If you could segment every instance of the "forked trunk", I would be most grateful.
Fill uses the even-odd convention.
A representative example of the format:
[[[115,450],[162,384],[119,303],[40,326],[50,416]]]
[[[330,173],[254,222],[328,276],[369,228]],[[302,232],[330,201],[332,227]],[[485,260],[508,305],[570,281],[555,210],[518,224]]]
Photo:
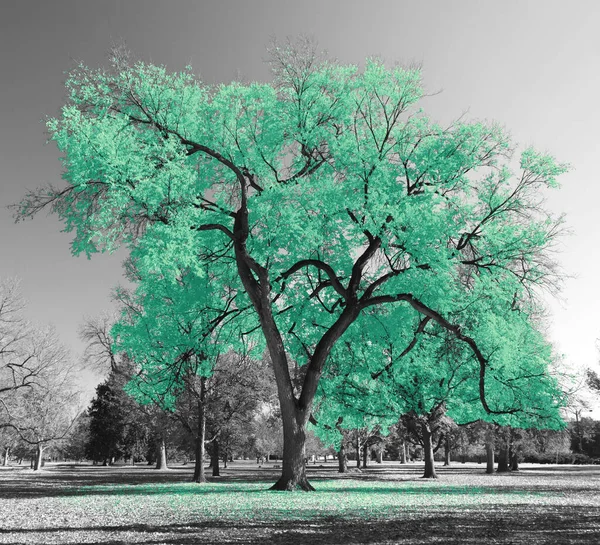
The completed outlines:
[[[283,445],[282,476],[279,479],[271,488],[271,490],[283,490],[288,491],[295,490],[312,491],[314,489],[307,479],[306,473],[305,456],[305,444],[306,436],[304,423],[298,421],[295,415],[282,414],[284,438]]]
[[[437,475],[435,469],[433,448],[432,433],[429,423],[422,423],[422,431],[424,446],[425,469],[424,471],[423,478],[437,478]]]
[[[341,473],[346,473],[348,470],[346,453],[344,444],[342,441],[338,455],[338,471]]]
[[[35,471],[40,470],[42,466],[43,454],[43,446],[38,444],[36,450],[36,455],[34,461],[33,470]]]
[[[164,436],[161,435],[158,440],[157,443],[156,455],[157,455],[156,465],[155,469],[160,470],[168,470],[166,452],[166,447],[165,443]]]
[[[192,481],[198,483],[202,483],[206,482],[205,469],[204,471],[205,459],[205,447],[206,425],[205,403],[206,377],[201,377],[200,384],[200,396],[198,400],[198,427],[195,445],[195,464],[194,473]]]
[[[214,439],[213,443],[213,447],[211,459],[212,467],[212,476],[220,476],[219,465],[219,444],[217,439]]]

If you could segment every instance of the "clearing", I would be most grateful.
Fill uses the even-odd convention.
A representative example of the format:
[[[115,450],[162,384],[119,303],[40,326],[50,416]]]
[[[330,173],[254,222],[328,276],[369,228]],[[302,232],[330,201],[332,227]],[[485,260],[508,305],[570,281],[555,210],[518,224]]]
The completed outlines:
[[[422,465],[386,462],[360,472],[338,475],[335,463],[309,465],[309,477],[317,492],[267,492],[279,472],[269,463],[260,468],[250,461],[236,461],[205,485],[191,483],[192,466],[177,466],[163,473],[144,466],[120,466],[108,467],[66,464],[47,465],[40,473],[22,468],[0,468],[0,543],[81,544],[262,544],[434,544],[594,544],[600,543],[600,466],[561,466],[524,464],[518,473],[485,475],[483,465],[458,463],[448,468],[438,467],[439,480],[421,480]]]

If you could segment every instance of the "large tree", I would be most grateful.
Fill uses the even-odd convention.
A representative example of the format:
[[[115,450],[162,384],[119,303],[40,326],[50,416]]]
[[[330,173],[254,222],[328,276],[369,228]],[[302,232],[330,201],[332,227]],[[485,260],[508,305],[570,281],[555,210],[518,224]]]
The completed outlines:
[[[446,128],[436,124],[416,107],[423,94],[419,69],[386,66],[370,58],[362,69],[324,60],[307,45],[271,49],[274,82],[207,86],[188,69],[172,74],[160,67],[114,55],[111,70],[76,67],[67,79],[68,99],[59,118],[48,120],[49,135],[63,153],[65,187],[48,187],[29,193],[17,208],[18,218],[30,217],[49,205],[74,233],[73,254],[112,250],[120,244],[144,248],[144,263],[167,274],[181,265],[201,274],[206,263],[216,271],[234,265],[239,276],[236,288],[245,291],[257,316],[269,352],[278,389],[284,432],[284,461],[276,489],[312,489],[306,478],[304,459],[305,429],[323,370],[332,347],[367,309],[389,305],[407,306],[413,316],[402,325],[403,332],[425,318],[448,330],[468,346],[479,364],[479,398],[487,413],[512,411],[505,399],[488,399],[489,376],[497,372],[497,355],[485,338],[493,332],[494,305],[478,316],[475,302],[484,299],[516,308],[539,287],[555,277],[548,254],[561,225],[540,206],[540,189],[556,186],[556,177],[567,169],[548,156],[527,148],[514,166],[510,139],[497,124],[459,121]],[[301,384],[292,382],[290,359],[303,368]]]

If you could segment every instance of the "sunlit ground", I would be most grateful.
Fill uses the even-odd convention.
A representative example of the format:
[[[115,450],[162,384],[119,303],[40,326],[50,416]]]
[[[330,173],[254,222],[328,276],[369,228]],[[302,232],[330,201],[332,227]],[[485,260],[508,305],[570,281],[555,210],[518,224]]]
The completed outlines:
[[[315,493],[267,491],[278,471],[270,465],[259,468],[254,463],[237,461],[210,482],[202,485],[186,482],[191,478],[192,466],[179,466],[167,472],[158,472],[145,466],[108,468],[104,467],[56,465],[35,473],[28,469],[0,469],[0,543],[194,544],[201,543],[354,544],[507,543],[600,544],[600,466],[555,466],[523,465],[521,472],[505,475],[485,475],[483,464],[457,464],[448,469],[439,468],[440,479],[434,481],[420,479],[421,465],[375,464],[369,470],[340,477],[333,463],[308,467]]]

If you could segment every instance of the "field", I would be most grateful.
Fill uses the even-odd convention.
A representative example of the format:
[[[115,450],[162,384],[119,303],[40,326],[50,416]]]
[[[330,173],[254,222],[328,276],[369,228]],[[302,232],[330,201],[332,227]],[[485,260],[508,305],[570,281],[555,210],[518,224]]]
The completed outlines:
[[[101,467],[49,464],[40,472],[17,468],[0,468],[0,543],[121,544],[129,543],[162,544],[374,544],[566,544],[600,544],[600,466],[556,466],[524,465],[521,471],[505,475],[484,475],[484,465],[460,464],[438,470],[439,480],[421,480],[422,465],[373,464],[373,468],[340,476],[332,463],[308,467],[316,493],[266,491],[278,472],[270,463],[260,468],[250,461],[236,461],[218,477],[203,485],[190,483],[192,467],[183,465],[162,473],[144,466]]]

